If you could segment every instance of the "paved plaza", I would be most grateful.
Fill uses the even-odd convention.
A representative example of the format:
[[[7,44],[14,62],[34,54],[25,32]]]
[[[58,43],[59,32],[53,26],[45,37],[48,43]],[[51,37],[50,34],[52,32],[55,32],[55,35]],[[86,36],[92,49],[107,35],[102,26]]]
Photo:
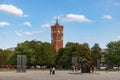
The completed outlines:
[[[49,71],[43,71],[39,70],[37,71],[28,71],[25,73],[16,73],[16,71],[4,72],[0,72],[0,80],[120,80],[120,73],[119,71],[113,72],[107,72],[101,71],[91,74],[93,73],[87,73],[81,74],[80,72],[64,71],[56,71],[56,74],[55,75],[51,75],[50,76]]]

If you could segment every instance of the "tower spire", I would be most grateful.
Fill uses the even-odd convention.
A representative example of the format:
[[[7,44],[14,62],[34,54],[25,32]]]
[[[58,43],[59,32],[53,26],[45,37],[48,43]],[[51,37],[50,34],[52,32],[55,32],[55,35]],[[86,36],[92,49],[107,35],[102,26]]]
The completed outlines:
[[[56,16],[56,25],[59,25],[58,20],[58,16]]]

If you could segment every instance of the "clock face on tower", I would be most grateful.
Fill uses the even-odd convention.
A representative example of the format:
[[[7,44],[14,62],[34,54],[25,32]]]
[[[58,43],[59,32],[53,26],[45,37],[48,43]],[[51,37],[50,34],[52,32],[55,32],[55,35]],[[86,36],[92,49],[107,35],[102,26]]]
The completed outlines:
[[[59,29],[58,32],[59,33],[60,33]]]

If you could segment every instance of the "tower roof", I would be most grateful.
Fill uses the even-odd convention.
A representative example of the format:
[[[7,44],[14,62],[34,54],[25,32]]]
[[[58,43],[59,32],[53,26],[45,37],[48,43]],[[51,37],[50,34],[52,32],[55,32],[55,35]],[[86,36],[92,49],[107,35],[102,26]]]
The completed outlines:
[[[54,25],[59,25],[58,21],[58,17],[56,17],[56,24]]]

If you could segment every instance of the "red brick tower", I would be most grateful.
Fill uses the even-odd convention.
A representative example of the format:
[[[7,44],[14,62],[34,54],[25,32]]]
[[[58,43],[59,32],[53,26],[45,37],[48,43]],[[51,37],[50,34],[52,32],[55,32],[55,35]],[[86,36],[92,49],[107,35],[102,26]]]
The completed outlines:
[[[57,18],[56,20],[56,24],[52,26],[51,27],[51,43],[52,43],[56,50],[57,53],[59,49],[62,48],[63,48],[63,26],[59,25],[58,20]]]

